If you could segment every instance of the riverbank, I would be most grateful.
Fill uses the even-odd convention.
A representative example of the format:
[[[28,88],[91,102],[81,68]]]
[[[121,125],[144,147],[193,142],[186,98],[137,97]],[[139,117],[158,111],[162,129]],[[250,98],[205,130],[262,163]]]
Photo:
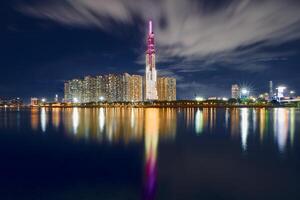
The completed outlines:
[[[130,108],[245,108],[243,107],[250,108],[266,108],[289,107],[296,107],[300,108],[300,102],[286,103],[282,104],[278,103],[264,102],[254,102],[232,103],[227,101],[217,100],[215,101],[175,101],[161,102],[157,101],[151,102],[102,102],[80,103],[43,103],[36,105],[9,106],[1,107],[0,108],[37,108],[41,107],[50,108],[71,108],[75,107],[90,108],[101,108],[105,107],[110,108],[119,108],[117,107],[125,108],[129,107]]]

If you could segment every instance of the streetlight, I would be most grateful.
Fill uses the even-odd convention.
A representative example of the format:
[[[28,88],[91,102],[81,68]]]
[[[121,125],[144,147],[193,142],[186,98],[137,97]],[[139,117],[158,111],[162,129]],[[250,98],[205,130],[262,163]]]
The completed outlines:
[[[248,95],[249,94],[249,90],[248,90],[245,88],[244,87],[241,91],[242,94],[244,95]]]
[[[104,101],[104,97],[102,96],[100,96],[99,99],[100,101]]]
[[[78,103],[79,102],[77,98],[75,98],[77,97],[73,98],[73,102],[76,103]]]

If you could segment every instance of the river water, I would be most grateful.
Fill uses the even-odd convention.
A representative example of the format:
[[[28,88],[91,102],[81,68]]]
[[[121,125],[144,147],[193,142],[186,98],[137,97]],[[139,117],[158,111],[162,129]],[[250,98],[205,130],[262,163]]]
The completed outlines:
[[[81,199],[126,199],[130,200],[139,199],[292,199],[300,199],[300,110],[295,108],[254,109],[250,108],[223,109],[219,108],[186,108],[182,109],[166,108],[84,108],[48,109],[43,108],[22,110],[0,109],[0,199],[21,199],[40,200],[47,199]]]

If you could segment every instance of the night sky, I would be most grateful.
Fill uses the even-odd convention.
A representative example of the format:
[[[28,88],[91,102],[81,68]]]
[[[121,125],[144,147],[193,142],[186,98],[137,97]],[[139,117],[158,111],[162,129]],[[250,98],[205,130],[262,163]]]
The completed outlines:
[[[177,90],[179,99],[192,98],[196,95],[207,96],[230,96],[231,84],[237,83],[250,86],[254,94],[268,92],[268,81],[273,80],[275,86],[283,84],[300,94],[300,0],[198,0],[67,0],[1,0],[0,11],[0,64],[1,68],[0,79],[0,97],[22,97],[27,102],[31,96],[53,98],[56,93],[62,97],[64,80],[82,77],[86,75],[95,75],[127,72],[133,74],[142,74],[145,67],[144,60],[146,45],[147,21],[151,18],[154,22],[154,31],[156,35],[157,67],[160,75],[176,76],[178,85]]]

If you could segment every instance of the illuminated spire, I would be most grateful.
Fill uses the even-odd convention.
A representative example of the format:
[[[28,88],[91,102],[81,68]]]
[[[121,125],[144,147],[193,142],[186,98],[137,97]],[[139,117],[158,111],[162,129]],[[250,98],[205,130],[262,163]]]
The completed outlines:
[[[149,23],[149,35],[153,33],[152,22],[152,20],[150,20]]]
[[[149,27],[147,39],[147,43],[146,60],[145,80],[145,100],[156,100],[158,99],[157,92],[157,73],[155,65],[155,36],[153,30],[153,23],[151,19],[149,22]]]

